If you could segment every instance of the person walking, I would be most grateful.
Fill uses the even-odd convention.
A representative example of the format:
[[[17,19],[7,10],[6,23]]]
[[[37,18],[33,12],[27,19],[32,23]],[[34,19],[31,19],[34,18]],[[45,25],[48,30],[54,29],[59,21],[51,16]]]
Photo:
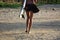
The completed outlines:
[[[26,4],[25,8],[24,8],[26,12],[27,17],[26,22],[26,31],[24,32],[29,33],[32,26],[32,23],[33,13],[35,13],[39,12],[39,10],[35,4],[36,4],[38,0],[25,0],[27,1]]]

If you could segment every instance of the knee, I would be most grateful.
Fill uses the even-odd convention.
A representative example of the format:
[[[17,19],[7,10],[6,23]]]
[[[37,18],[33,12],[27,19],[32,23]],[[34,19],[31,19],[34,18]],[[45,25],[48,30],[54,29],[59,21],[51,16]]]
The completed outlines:
[[[32,19],[32,17],[27,17],[28,19]]]
[[[29,19],[30,19],[30,17],[26,17]]]

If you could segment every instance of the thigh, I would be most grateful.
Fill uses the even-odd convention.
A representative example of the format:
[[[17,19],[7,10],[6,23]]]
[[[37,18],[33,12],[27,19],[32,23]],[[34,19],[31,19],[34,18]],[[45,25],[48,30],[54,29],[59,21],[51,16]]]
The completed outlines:
[[[28,11],[26,12],[27,18],[32,18],[33,16],[33,12],[32,11]]]
[[[29,18],[32,18],[33,16],[33,12],[31,10],[29,13]]]

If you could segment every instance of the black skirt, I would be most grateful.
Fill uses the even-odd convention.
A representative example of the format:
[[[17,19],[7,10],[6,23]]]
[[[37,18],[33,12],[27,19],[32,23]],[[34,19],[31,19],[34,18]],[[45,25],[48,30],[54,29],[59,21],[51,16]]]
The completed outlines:
[[[31,12],[35,13],[39,12],[39,10],[35,4],[27,4],[25,8],[26,11],[33,11]]]

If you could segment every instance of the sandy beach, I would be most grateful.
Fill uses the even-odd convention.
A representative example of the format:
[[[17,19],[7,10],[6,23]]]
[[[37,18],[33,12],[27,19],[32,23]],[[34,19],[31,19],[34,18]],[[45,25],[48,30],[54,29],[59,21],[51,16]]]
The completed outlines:
[[[25,32],[25,28],[26,27],[25,24],[26,26],[25,22],[26,24],[26,19],[22,19],[22,17],[20,20],[19,15],[20,9],[18,8],[19,9],[5,8],[0,8],[0,40],[60,40],[60,5],[51,5],[47,4],[49,5],[44,5],[37,7],[41,10],[39,12],[34,14],[33,18],[33,22],[31,30],[31,33],[30,34],[26,34]],[[54,9],[54,10],[53,11],[53,9]],[[25,16],[26,16],[26,15],[25,14]]]

